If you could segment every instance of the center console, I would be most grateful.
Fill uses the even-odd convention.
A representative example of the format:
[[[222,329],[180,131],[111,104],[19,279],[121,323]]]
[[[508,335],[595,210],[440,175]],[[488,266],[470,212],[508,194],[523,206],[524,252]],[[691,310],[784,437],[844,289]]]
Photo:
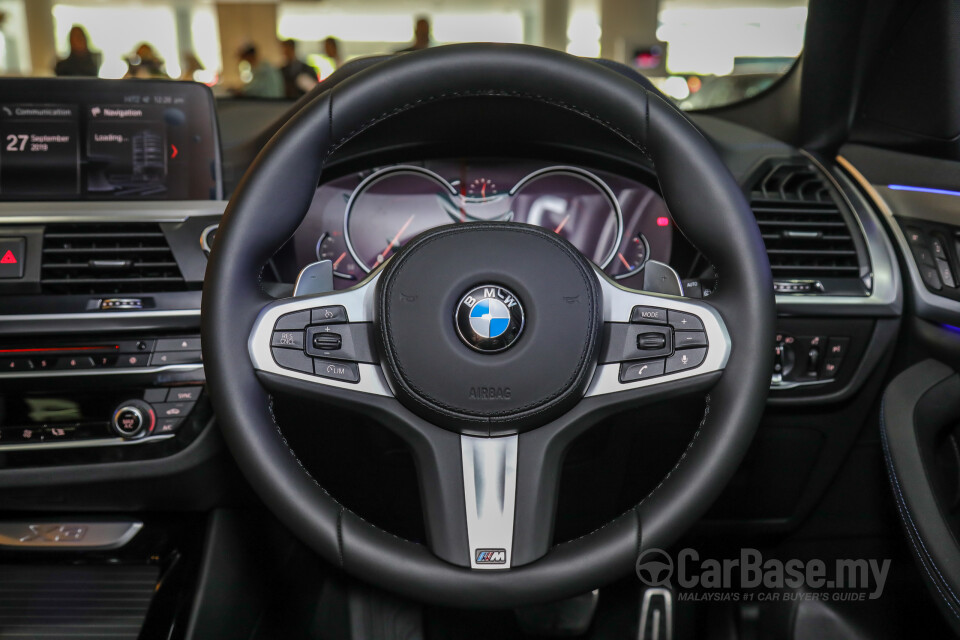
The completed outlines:
[[[80,79],[3,79],[5,99],[0,99],[0,470],[152,460],[172,456],[192,445],[213,415],[203,391],[204,380],[199,333],[199,309],[206,259],[224,207],[218,130],[212,95],[204,85],[167,81],[115,81]]]

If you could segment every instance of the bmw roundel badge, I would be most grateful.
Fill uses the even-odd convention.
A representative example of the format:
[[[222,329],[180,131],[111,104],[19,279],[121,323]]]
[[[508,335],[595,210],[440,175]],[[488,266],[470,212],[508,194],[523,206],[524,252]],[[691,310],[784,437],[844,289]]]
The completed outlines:
[[[524,311],[517,297],[510,291],[497,285],[488,284],[475,287],[463,296],[457,306],[455,314],[455,324],[459,335],[466,344],[477,351],[489,353],[501,351],[508,348],[517,340],[524,326]]]

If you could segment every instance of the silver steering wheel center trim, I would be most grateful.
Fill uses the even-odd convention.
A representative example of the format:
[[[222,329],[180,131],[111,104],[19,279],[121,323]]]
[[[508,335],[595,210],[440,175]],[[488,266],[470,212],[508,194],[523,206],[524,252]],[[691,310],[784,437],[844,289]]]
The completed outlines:
[[[469,551],[471,555],[471,568],[483,570],[510,569],[511,562],[515,512],[518,444],[518,435],[502,437],[483,437],[461,436],[462,468]]]
[[[708,303],[681,297],[626,289],[608,277],[599,269],[595,267],[602,291],[604,322],[629,323],[633,307],[641,305],[697,315],[702,320],[708,343],[706,357],[699,366],[669,374],[637,381],[620,383],[620,363],[599,364],[585,394],[588,397],[664,384],[724,369],[729,359],[732,347],[730,336],[723,320],[715,308]]]
[[[354,383],[321,377],[281,367],[275,361],[271,352],[271,341],[274,327],[281,316],[291,313],[326,306],[343,306],[350,323],[372,322],[376,284],[382,271],[376,271],[373,275],[354,287],[340,291],[279,300],[269,304],[261,310],[255,322],[247,344],[250,359],[256,370],[284,376],[316,384],[388,397],[394,396],[380,367],[374,364],[358,363],[359,381]]]

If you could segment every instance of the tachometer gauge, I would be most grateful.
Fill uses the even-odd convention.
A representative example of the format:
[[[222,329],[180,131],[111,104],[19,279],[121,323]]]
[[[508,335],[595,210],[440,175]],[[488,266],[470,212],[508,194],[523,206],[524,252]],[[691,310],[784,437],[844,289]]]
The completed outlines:
[[[457,211],[449,205],[456,200],[457,192],[448,182],[434,172],[415,166],[397,166],[378,171],[362,181],[350,198],[345,211],[345,237],[347,250],[362,270],[369,272],[390,258],[410,239],[424,231],[442,225],[458,222]]]
[[[642,233],[637,234],[625,240],[621,245],[614,260],[607,269],[608,273],[618,280],[630,277],[642,272],[645,264],[649,258],[650,250],[649,243]]]
[[[317,260],[331,260],[335,277],[350,280],[357,280],[363,273],[349,254],[341,232],[324,232],[318,240],[316,250]]]

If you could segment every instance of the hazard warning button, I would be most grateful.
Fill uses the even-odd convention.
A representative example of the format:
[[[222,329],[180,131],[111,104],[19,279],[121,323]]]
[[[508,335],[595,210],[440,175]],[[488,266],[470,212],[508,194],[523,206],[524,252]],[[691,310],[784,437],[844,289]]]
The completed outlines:
[[[25,238],[0,238],[0,278],[22,278],[24,274],[25,250]]]

